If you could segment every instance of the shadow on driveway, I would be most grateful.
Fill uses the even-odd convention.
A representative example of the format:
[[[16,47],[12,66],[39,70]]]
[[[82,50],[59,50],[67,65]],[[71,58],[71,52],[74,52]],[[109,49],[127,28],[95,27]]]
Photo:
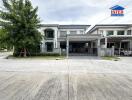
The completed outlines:
[[[75,60],[73,59],[77,60],[75,59],[80,60],[84,59],[91,60],[101,60],[101,57],[95,56],[69,56],[68,60],[69,59],[72,59]]]

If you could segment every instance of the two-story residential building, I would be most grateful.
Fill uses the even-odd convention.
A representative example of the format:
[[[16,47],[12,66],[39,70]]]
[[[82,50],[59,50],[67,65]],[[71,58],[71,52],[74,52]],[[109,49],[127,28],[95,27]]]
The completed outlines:
[[[46,24],[41,28],[41,32],[44,36],[41,47],[41,51],[44,53],[56,53],[74,55],[99,55],[100,53],[100,48],[112,48],[113,45],[116,51],[117,49],[118,51],[118,53],[120,53],[120,49],[132,49],[132,25],[128,24],[122,24],[111,25],[113,24],[107,25],[96,25],[87,32],[85,31],[91,26],[89,25],[66,25],[50,24]]]
[[[90,34],[99,34],[101,35],[100,44],[101,48],[112,48],[113,45],[115,49],[115,51],[116,54],[121,54],[121,50],[127,50],[132,51],[132,25],[128,24],[114,24],[116,25],[112,24],[114,25],[96,25],[87,33]]]

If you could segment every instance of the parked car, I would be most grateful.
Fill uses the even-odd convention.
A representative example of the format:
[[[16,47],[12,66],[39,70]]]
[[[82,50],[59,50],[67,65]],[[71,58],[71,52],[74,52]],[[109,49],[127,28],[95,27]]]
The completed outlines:
[[[121,49],[120,54],[120,55],[125,56],[131,56],[132,54],[132,50],[125,50]]]
[[[115,49],[115,55],[128,56],[132,56],[132,50],[128,49],[129,50],[122,49],[118,50],[120,49]]]

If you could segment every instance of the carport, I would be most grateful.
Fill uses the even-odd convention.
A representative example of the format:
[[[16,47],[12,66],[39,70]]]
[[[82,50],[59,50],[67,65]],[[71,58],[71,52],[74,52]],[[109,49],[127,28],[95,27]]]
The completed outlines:
[[[60,44],[60,48],[64,48],[66,49],[66,53],[67,57],[70,56],[97,56],[98,52],[98,45],[100,45],[100,39],[101,35],[96,35],[98,34],[94,35],[84,34],[79,34],[73,35],[75,34],[70,34],[68,35],[64,38],[59,38]]]
[[[132,51],[132,36],[109,36],[107,37],[106,37],[102,39],[101,40],[101,45],[104,45],[108,48],[112,48],[113,45],[115,49],[115,54],[118,55],[122,54],[121,53],[121,50],[130,51]]]
[[[93,35],[85,34],[81,35],[80,34],[76,35],[68,35],[67,38],[67,57],[69,55],[73,56],[71,55],[75,56],[73,55],[80,55],[83,56],[81,55],[86,56],[97,56],[97,41],[98,43],[97,39],[98,40],[100,35]]]

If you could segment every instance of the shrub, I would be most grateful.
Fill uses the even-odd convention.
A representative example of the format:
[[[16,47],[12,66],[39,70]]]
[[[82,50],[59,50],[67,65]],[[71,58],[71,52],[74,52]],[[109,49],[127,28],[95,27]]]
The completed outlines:
[[[30,55],[28,54],[27,56],[55,56],[56,57],[61,55],[57,53],[31,53]],[[19,53],[14,53],[13,55],[14,57],[18,57],[19,55]]]

